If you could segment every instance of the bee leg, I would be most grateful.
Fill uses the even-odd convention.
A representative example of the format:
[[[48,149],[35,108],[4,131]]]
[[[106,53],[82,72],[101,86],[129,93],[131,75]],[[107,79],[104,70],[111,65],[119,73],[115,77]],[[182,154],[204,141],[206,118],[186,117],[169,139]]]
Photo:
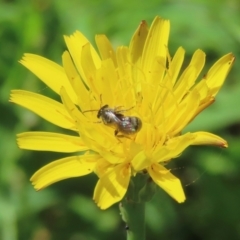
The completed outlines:
[[[93,121],[88,121],[88,123],[103,123],[101,121],[97,121],[91,122]]]
[[[120,132],[116,129],[114,132],[114,134],[117,138],[124,137],[124,135],[116,135]]]
[[[117,138],[125,138],[132,139],[130,137],[122,134],[120,135],[116,135],[120,132],[117,130],[116,131],[115,129],[114,134]]]
[[[121,112],[125,112],[128,111],[134,108],[134,107],[131,107],[127,109],[122,109],[121,111],[120,108],[122,108],[122,106],[118,106],[114,109],[116,113],[121,113]],[[119,110],[118,110],[119,109]]]
[[[97,122],[92,122],[95,123],[103,123],[100,121],[95,121]]]
[[[120,112],[122,111],[117,109],[119,109],[123,107],[124,106],[116,106],[114,109],[115,112]]]
[[[118,138],[122,136],[120,135],[116,135],[119,133],[118,130],[115,130],[114,133],[115,137],[118,139],[119,143],[122,143],[122,141]]]

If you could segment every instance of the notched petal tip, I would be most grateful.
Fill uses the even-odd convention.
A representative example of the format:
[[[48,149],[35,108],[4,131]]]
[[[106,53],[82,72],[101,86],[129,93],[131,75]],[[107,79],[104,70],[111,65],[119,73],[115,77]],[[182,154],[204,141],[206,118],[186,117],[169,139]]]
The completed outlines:
[[[223,148],[227,148],[228,146],[228,145],[227,141],[220,137],[216,135],[206,132],[196,132],[192,134],[195,136],[194,142],[190,145],[211,145],[218,146]]]
[[[37,191],[35,192],[38,192],[43,189],[45,188],[38,188],[32,183],[33,188]]]
[[[10,91],[9,100],[9,102],[13,102],[14,104],[14,94],[18,92],[19,91],[14,89]]]
[[[21,59],[17,61],[22,64],[27,60],[27,57],[30,57],[35,54],[25,53],[24,53]]]
[[[138,33],[140,36],[141,32],[142,29],[146,29],[148,26],[147,22],[145,21],[147,20],[142,20],[140,23],[139,28],[139,32]]]
[[[236,58],[234,54],[233,53],[229,53],[229,59],[230,57],[229,61],[229,65],[230,64],[234,63]]]
[[[93,198],[94,203],[102,210],[106,210],[108,207],[104,206],[99,202],[95,199]]]
[[[221,146],[219,147],[228,148],[228,143],[226,142]]]
[[[45,188],[43,187],[39,187],[38,188],[37,183],[38,182],[34,181],[33,176],[34,178],[34,174],[30,179],[30,181],[33,187],[37,192]]]
[[[18,135],[16,141],[16,142],[19,149],[21,149],[21,145],[19,140],[18,137]]]

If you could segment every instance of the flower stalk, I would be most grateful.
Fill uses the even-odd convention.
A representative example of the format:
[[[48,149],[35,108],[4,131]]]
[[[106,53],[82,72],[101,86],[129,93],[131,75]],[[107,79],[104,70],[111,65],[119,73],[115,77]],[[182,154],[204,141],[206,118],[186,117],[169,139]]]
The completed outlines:
[[[128,240],[145,240],[145,204],[144,202],[138,203],[134,202],[130,202],[126,200],[124,200],[120,205],[120,210],[122,217],[123,221],[126,223],[127,239]]]
[[[119,206],[123,221],[126,223],[127,240],[145,240],[145,207],[146,201],[150,200],[154,193],[152,185],[155,186],[155,184],[152,184],[152,181],[149,181],[149,174],[139,174],[134,177],[132,177],[128,189],[126,196]],[[148,197],[146,198],[146,194]]]

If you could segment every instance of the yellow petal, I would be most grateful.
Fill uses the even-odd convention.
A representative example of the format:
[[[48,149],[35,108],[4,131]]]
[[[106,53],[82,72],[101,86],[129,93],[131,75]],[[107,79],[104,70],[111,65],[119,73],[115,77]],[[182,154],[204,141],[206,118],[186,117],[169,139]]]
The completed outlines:
[[[98,160],[97,161],[96,167],[95,167],[94,171],[99,178],[102,178],[100,177],[104,176],[105,173],[113,169],[115,165],[114,165],[110,163],[100,156]]]
[[[61,87],[64,87],[68,92],[71,97],[72,101],[77,104],[77,96],[72,87],[67,77],[63,67],[43,57],[37,55],[31,54],[24,54],[23,58],[19,62],[32,72],[41,80],[54,91],[59,94]]]
[[[194,140],[191,145],[213,145],[225,148],[229,147],[228,146],[227,141],[226,141],[220,137],[216,135],[212,134],[208,132],[195,132],[191,134],[194,135]]]
[[[142,54],[147,36],[148,34],[148,27],[146,21],[142,21],[141,23],[135,32],[131,40],[129,50],[130,48],[130,52],[131,62],[132,63],[134,67],[132,70],[133,71],[132,76],[134,87],[136,90],[136,92],[139,92],[141,89],[141,85],[139,79],[141,79],[141,77],[144,77],[142,71],[140,70],[142,66],[141,65],[142,58]]]
[[[208,107],[215,102],[215,97],[214,97],[208,96],[210,97],[206,97],[204,100],[204,101],[201,102],[195,113],[192,117],[192,119],[188,122],[190,122],[199,114],[206,108]],[[201,96],[200,97],[201,99]]]
[[[151,74],[147,74],[146,77],[146,81],[142,81],[141,88],[142,92],[142,96],[144,103],[143,105],[147,106],[147,109],[149,109],[149,106],[153,104],[154,102],[155,101],[159,99],[159,96],[164,96],[163,89],[169,90],[168,85],[167,87],[167,82],[163,82],[164,76],[166,73],[166,67],[164,63],[161,61],[163,61],[162,57],[158,56],[157,55],[153,61],[151,69],[149,72],[151,72]]]
[[[197,110],[199,105],[200,97],[197,91],[195,90],[193,91],[191,91],[179,105],[179,107],[175,109],[175,114],[174,114],[169,118],[172,118],[172,116],[176,116],[172,119],[169,119],[169,123],[167,126],[167,132],[169,132],[169,135],[173,136],[177,134],[182,131],[182,129],[186,126],[196,113]]]
[[[108,38],[104,35],[96,35],[95,40],[101,56],[102,60],[111,59],[113,59],[112,60],[114,64],[116,68],[117,66],[116,55],[114,50]]]
[[[116,74],[116,70],[113,63],[112,59],[102,60],[102,67],[97,70],[96,71],[96,79],[95,86],[97,86],[98,90],[98,96],[102,95],[101,96],[102,104],[106,104],[110,105],[110,106],[114,104],[114,98],[119,94],[119,90],[121,93],[121,88],[120,90],[117,83],[118,79],[118,78]]]
[[[135,71],[132,68],[130,56],[129,48],[128,48],[124,46],[120,46],[122,47],[118,47],[116,52],[118,67],[117,72],[119,76],[119,78],[117,84],[115,84],[115,91],[121,92],[121,94],[117,94],[115,97],[116,99],[116,103],[121,102],[126,109],[130,108],[135,105],[136,105],[135,93],[135,89],[133,81],[134,80],[132,76],[132,70]]]
[[[81,65],[84,72],[84,74],[89,81],[87,82],[93,81],[91,80],[95,79],[95,75],[96,69],[98,69],[96,65],[91,51],[92,47],[90,43],[86,43],[82,48],[81,57]],[[94,83],[95,85],[95,82]]]
[[[193,55],[193,56],[190,63],[187,68],[186,68],[174,87],[174,89],[177,89],[174,92],[179,101],[181,101],[183,96],[188,92],[190,88],[194,85],[197,78],[202,70],[205,63],[205,54],[203,51],[199,50],[197,50]]]
[[[170,28],[170,22],[167,20],[162,19],[159,17],[155,17],[155,18],[152,23],[145,43],[143,52],[142,57],[142,63],[143,71],[146,73],[150,73],[151,75],[153,63],[156,58],[156,57],[160,57],[162,61],[160,62],[165,66],[166,62],[167,52],[168,41]]]
[[[216,95],[220,89],[224,82],[226,77],[230,70],[234,62],[235,58],[232,53],[228,53],[230,54],[227,54],[221,58],[213,65],[204,78],[205,79],[209,89],[211,90],[208,94],[212,96],[216,96]],[[203,81],[200,81],[198,85],[196,87],[200,92],[201,90],[202,85],[201,82]]]
[[[28,109],[33,112],[50,122],[60,127],[72,130],[76,130],[75,124],[74,121],[68,113],[63,105],[63,104],[42,95],[31,92],[20,90],[12,90],[11,93],[10,102],[13,102]]]
[[[178,156],[190,145],[194,142],[194,139],[196,136],[190,133],[188,133],[181,136],[170,139],[161,147],[156,151],[154,152],[152,156],[152,160],[156,162],[162,162],[167,161]]]
[[[171,86],[175,86],[174,85],[177,79],[181,68],[183,63],[185,52],[185,50],[181,47],[179,47],[174,56],[171,62],[170,61],[169,66],[168,75],[167,73],[165,77],[168,78],[163,81],[166,82],[171,82]],[[170,80],[167,80],[168,79]]]
[[[148,27],[146,21],[142,21],[135,32],[131,40],[129,48],[130,48],[131,55],[131,59],[133,64],[137,64],[137,63],[140,59],[141,61],[142,53],[147,36],[148,32]]]
[[[222,85],[233,64],[235,59],[235,58],[232,53],[229,53],[218,60],[209,71],[206,77],[208,86],[212,89],[215,88],[217,89],[213,92],[213,96],[215,96]]]
[[[86,175],[92,172],[94,168],[96,163],[96,159],[98,155],[83,155],[79,156],[74,156],[61,159],[52,162],[46,165],[40,169],[32,176],[30,180],[34,186],[35,190],[39,190],[48,186],[56,182],[66,179]]]
[[[86,86],[81,78],[74,65],[70,55],[69,52],[65,51],[62,56],[63,66],[65,70],[69,80],[77,96],[78,96],[79,102],[81,105],[80,107],[84,109],[90,109],[89,98],[90,97],[88,89],[87,90]]]
[[[139,171],[143,170],[145,168],[149,165],[150,161],[150,160],[148,161],[144,151],[142,151],[140,152],[134,156],[134,157],[131,162],[131,164],[133,168],[136,172]]]
[[[157,69],[152,72],[152,77],[155,78],[155,85],[153,80],[152,82],[151,80],[153,87],[152,92],[149,96],[154,96],[154,91],[155,93],[155,99],[153,104],[154,104],[155,109],[159,110],[160,109],[164,101],[164,105],[169,106],[167,107],[172,106],[171,102],[173,98],[174,97],[174,102],[176,102],[176,97],[172,94],[173,88],[178,77],[181,67],[183,63],[185,51],[182,47],[180,47],[175,54],[172,60],[168,59],[169,63],[169,68],[167,71],[165,64],[160,65],[158,61],[156,61],[156,68]],[[162,77],[159,76],[159,72],[162,72]],[[162,81],[159,83],[160,79]],[[150,100],[149,103],[151,103]]]
[[[186,198],[183,190],[182,185],[179,179],[172,174],[167,169],[162,166],[158,164],[154,164],[148,168],[148,170],[149,174],[155,183],[165,191],[173,198],[178,202],[180,203],[184,202]]]
[[[131,174],[131,170],[130,165],[129,163],[125,164],[120,164],[113,169],[107,172],[104,176],[100,178],[95,188],[94,192],[94,196],[93,198],[97,204],[101,209],[105,209],[109,207],[123,198],[127,190],[129,183]]]
[[[82,52],[83,48],[86,44],[90,44],[88,40],[81,32],[77,31],[74,34],[68,37],[69,36],[64,36],[65,41],[75,65],[77,69],[87,86],[89,86],[88,80],[84,70],[83,71],[82,61],[88,61],[89,59],[88,60],[84,59],[82,59]],[[94,61],[93,65],[97,68],[99,68],[101,63],[101,61],[96,51],[93,47],[94,46],[90,45],[90,51],[92,56],[92,60]]]
[[[25,132],[17,135],[18,146],[23,149],[34,150],[43,151],[64,152],[73,152],[84,151],[88,150],[88,148],[83,142],[80,137],[77,137],[68,135],[49,132]]]

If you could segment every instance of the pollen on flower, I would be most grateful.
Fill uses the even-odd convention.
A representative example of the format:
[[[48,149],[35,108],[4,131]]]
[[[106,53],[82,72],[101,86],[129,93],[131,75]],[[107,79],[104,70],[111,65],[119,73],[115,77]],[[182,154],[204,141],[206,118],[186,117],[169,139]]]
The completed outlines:
[[[98,180],[94,192],[94,200],[101,209],[105,209],[122,200],[127,191],[130,179],[140,172],[144,172],[160,187],[179,203],[184,201],[185,197],[182,185],[179,179],[172,174],[165,163],[177,158],[186,148],[192,145],[209,145],[227,147],[227,142],[219,136],[206,132],[193,132],[183,133],[186,126],[204,109],[214,103],[216,96],[233,64],[235,58],[231,53],[224,55],[212,66],[202,79],[198,79],[205,64],[205,53],[199,49],[195,51],[188,66],[182,71],[185,52],[183,48],[179,47],[171,59],[168,49],[168,41],[170,29],[170,22],[157,16],[148,28],[146,21],[142,21],[135,31],[128,46],[120,46],[115,50],[105,35],[96,35],[97,51],[80,31],[76,31],[73,35],[64,37],[68,50],[62,54],[62,66],[42,57],[26,53],[20,63],[30,70],[42,81],[61,97],[61,103],[48,97],[22,90],[12,90],[10,101],[26,108],[34,112],[46,120],[62,128],[72,131],[72,134],[64,134],[44,132],[34,132],[18,134],[18,143],[20,148],[32,150],[74,153],[69,157],[55,160],[40,169],[32,176],[31,180],[36,190],[42,189],[54,183],[65,179],[84,176],[91,173],[97,174]]]

